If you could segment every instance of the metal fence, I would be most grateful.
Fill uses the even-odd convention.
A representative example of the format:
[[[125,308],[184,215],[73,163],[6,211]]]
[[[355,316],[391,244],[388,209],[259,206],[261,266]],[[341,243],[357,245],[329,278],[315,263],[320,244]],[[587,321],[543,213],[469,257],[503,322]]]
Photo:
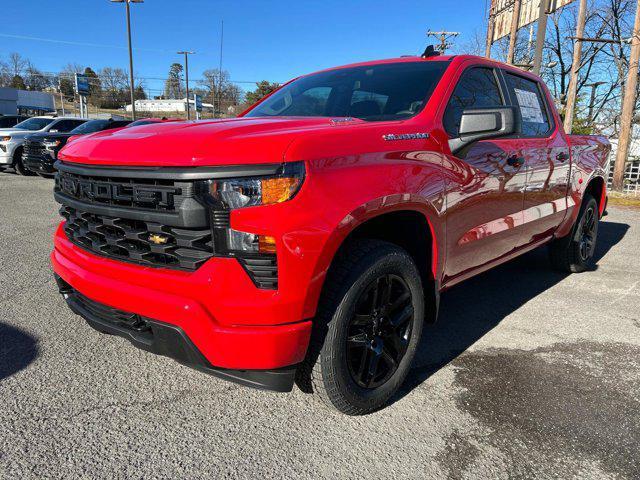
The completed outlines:
[[[627,162],[625,170],[623,192],[626,194],[636,197],[640,197],[640,158],[632,158]],[[608,167],[608,190],[612,188],[614,166],[615,160],[615,155],[611,154],[610,157]]]

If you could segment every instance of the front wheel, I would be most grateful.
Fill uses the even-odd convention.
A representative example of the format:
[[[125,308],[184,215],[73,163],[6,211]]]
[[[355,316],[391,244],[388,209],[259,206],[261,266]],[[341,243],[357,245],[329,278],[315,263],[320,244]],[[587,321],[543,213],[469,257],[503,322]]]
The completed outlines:
[[[328,405],[346,414],[361,415],[381,408],[399,388],[409,372],[421,335],[424,319],[424,296],[420,274],[411,257],[403,249],[382,241],[361,240],[353,243],[340,254],[327,279],[327,289],[320,305],[313,338],[306,361],[300,370],[299,382],[304,383]]]
[[[599,222],[599,212],[598,205],[594,197],[589,194],[584,195],[579,214],[571,234],[563,238],[558,239],[551,243],[549,249],[551,262],[554,268],[560,271],[576,273],[582,272],[588,269],[593,262],[593,257],[595,253]]]
[[[31,176],[36,174],[27,169],[22,161],[22,150],[23,149],[19,148],[14,155],[13,167],[15,171],[18,175],[25,176]]]

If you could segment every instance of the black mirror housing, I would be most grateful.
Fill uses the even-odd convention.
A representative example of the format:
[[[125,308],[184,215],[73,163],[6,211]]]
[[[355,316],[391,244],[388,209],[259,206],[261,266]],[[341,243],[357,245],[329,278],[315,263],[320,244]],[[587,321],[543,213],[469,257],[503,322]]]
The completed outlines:
[[[463,111],[458,138],[451,139],[448,143],[453,154],[470,144],[480,140],[501,137],[513,134],[520,133],[520,119],[515,107],[495,107],[497,108],[475,109],[470,109]]]

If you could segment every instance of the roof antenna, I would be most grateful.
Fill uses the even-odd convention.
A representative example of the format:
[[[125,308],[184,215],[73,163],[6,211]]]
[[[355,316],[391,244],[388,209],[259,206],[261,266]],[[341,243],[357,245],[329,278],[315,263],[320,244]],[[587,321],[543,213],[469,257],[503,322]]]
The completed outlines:
[[[423,54],[422,53],[421,58],[428,58],[438,56],[440,55],[440,52],[436,50],[434,46],[432,45],[428,45],[425,50]]]

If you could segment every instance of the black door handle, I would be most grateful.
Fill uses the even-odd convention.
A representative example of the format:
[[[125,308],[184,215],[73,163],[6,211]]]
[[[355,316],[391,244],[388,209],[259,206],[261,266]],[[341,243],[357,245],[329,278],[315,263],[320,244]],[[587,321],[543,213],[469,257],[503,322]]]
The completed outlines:
[[[525,162],[525,158],[516,155],[512,155],[507,159],[507,163],[509,166],[518,167],[522,166]]]
[[[569,158],[569,154],[566,152],[561,152],[556,155],[556,159],[561,162],[564,162],[568,160]]]

